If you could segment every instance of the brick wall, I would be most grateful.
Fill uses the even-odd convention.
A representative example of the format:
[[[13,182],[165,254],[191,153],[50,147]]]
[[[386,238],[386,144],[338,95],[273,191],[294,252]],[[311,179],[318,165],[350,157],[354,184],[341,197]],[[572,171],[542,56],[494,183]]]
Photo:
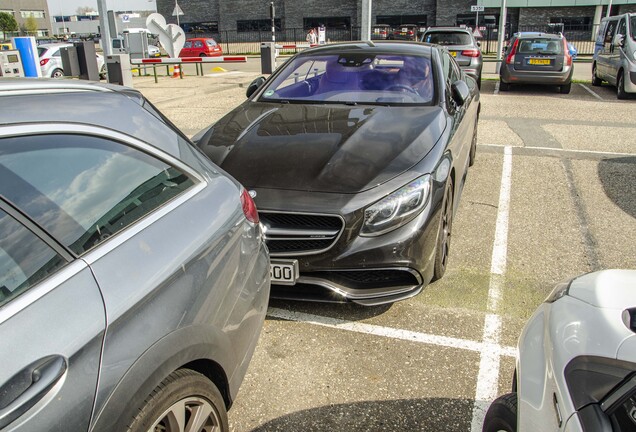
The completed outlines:
[[[589,17],[593,19],[595,12],[595,6],[589,7],[569,7],[559,8],[555,7],[545,8],[524,8],[520,9],[519,20],[520,25],[524,26],[547,25],[550,21],[550,17]]]

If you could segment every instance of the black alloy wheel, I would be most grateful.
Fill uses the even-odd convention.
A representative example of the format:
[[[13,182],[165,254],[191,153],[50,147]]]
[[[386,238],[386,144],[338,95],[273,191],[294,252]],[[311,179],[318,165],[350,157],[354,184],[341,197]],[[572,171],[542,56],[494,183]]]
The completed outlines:
[[[571,82],[564,85],[561,85],[559,89],[561,94],[569,94],[571,90]]]
[[[442,212],[439,229],[434,266],[433,282],[442,278],[446,270],[448,262],[450,248],[453,217],[453,182],[451,177],[449,176],[446,187],[445,194],[442,205]]]
[[[501,91],[508,91],[510,88],[510,84],[506,83],[500,78],[500,82],[499,89]]]

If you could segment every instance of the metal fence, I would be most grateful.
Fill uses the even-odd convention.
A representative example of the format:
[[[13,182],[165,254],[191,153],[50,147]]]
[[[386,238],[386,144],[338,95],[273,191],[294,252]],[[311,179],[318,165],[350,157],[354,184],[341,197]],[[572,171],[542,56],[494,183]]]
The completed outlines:
[[[241,32],[235,31],[223,31],[211,33],[187,33],[187,38],[198,37],[212,37],[222,46],[224,53],[229,55],[242,54],[260,54],[260,42],[270,42],[272,38],[271,31],[253,31]],[[513,29],[514,32],[527,31],[554,33],[562,31],[568,41],[577,47],[579,55],[592,55],[594,51],[594,43],[598,26],[565,26],[550,24],[545,25],[525,26],[519,26]],[[330,28],[326,29],[326,38],[328,43],[332,42],[355,41],[360,40],[361,30],[359,26],[350,28],[336,29]],[[276,31],[275,36],[277,43],[288,45],[302,43],[306,43],[307,30],[302,28],[292,28]],[[496,52],[497,46],[497,28],[489,27],[484,31],[482,31],[481,46],[482,51],[487,54]],[[295,53],[297,49],[282,49],[283,53]]]

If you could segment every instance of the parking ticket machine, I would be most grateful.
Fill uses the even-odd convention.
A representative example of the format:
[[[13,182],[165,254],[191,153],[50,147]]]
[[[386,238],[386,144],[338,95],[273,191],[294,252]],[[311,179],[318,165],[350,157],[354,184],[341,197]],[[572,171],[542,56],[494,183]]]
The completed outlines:
[[[4,51],[0,51],[0,77],[25,77],[24,72],[20,56],[19,50],[6,50]]]

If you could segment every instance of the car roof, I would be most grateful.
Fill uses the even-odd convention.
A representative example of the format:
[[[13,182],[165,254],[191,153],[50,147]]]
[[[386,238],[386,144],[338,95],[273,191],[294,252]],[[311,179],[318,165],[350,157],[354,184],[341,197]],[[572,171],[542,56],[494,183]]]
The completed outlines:
[[[42,47],[50,49],[52,48],[65,47],[73,46],[73,44],[64,42],[60,42],[58,43],[45,43],[37,45],[38,47]]]
[[[409,41],[377,41],[355,42],[348,42],[326,45],[308,49],[301,52],[297,55],[320,54],[335,54],[365,51],[364,52],[383,54],[389,53],[396,54],[411,54],[420,55],[425,54],[431,56],[432,46],[431,44]]]

